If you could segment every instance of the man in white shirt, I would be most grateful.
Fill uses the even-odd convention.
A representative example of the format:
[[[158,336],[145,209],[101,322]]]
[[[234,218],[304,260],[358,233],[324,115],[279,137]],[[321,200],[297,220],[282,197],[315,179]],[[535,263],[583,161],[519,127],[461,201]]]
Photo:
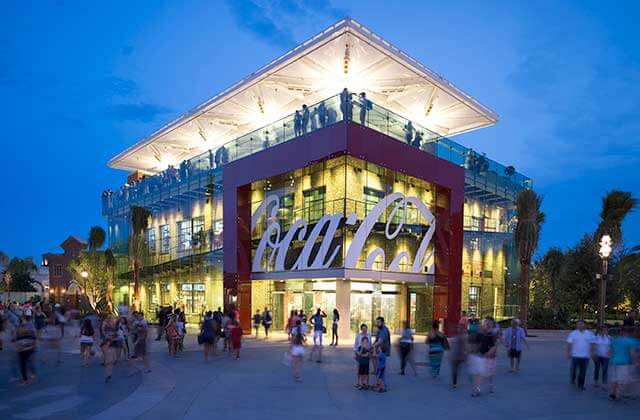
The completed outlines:
[[[567,339],[567,357],[571,359],[571,385],[575,384],[576,372],[578,377],[578,389],[584,390],[585,380],[589,360],[593,352],[595,337],[591,331],[586,329],[584,320],[578,320],[576,329],[570,333]]]

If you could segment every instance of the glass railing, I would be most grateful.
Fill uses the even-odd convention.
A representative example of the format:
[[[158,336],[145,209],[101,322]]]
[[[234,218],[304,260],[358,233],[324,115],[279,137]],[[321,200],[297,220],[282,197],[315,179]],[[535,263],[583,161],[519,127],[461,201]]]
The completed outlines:
[[[466,184],[513,199],[520,190],[533,187],[530,179],[516,172],[513,167],[506,167],[478,153],[413,122],[368,100],[363,100],[352,94],[346,99],[340,95],[331,97],[226,143],[215,150],[209,150],[191,159],[183,161],[178,167],[171,166],[157,175],[146,177],[130,185],[126,184],[115,191],[107,190],[103,192],[102,200],[103,214],[135,204],[162,199],[162,193],[173,194],[176,186],[193,184],[198,185],[207,182],[217,186],[218,181],[208,179],[212,172],[231,162],[345,120],[363,125],[414,147],[419,150],[435,155],[465,168]],[[216,172],[215,178],[221,180],[221,172]],[[155,197],[148,196],[157,193],[161,196]]]

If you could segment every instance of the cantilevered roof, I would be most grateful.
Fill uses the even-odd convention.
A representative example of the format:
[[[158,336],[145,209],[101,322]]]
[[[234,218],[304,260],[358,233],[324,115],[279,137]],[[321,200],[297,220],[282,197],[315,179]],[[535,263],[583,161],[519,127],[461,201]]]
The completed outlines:
[[[444,136],[451,136],[495,124],[497,120],[496,114],[446,80],[352,19],[347,18],[333,25],[260,69],[254,73],[168,124],[111,159],[109,167],[143,171],[153,173],[209,150],[290,114],[304,104],[312,104],[337,94],[345,87],[354,92],[365,91],[372,101],[429,129]]]

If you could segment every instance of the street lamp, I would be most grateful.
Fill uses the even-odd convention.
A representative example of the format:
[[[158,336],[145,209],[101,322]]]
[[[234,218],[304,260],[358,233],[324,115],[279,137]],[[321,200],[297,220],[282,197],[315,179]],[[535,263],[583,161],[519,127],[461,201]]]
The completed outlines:
[[[76,309],[79,309],[79,293],[80,287],[78,284],[75,289],[75,297]],[[89,274],[86,270],[83,270],[80,274],[82,275],[81,276],[85,281],[85,286],[86,284],[86,279],[88,278]]]
[[[602,269],[600,289],[600,295],[598,319],[600,328],[602,329],[605,323],[605,317],[606,285],[608,266],[608,258],[610,257],[612,250],[612,240],[609,234],[603,234],[599,243],[599,255],[602,260]]]

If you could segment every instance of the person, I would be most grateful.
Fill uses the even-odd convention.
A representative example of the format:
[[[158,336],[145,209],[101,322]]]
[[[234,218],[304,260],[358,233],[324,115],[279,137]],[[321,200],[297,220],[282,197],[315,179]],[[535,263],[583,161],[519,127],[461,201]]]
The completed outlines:
[[[491,350],[486,354],[487,372],[487,380],[490,394],[494,392],[494,382],[496,370],[496,360],[498,345],[500,338],[500,331],[493,317],[489,316],[485,318],[486,328],[485,334],[490,338],[487,339],[491,341]]]
[[[357,354],[358,349],[361,345],[362,339],[366,338],[370,346],[371,344],[371,335],[369,334],[367,325],[363,323],[363,324],[360,325],[360,332],[356,335],[353,348],[355,353]]]
[[[308,328],[307,321],[308,321],[307,316],[301,308],[298,313],[298,317],[300,318],[301,324],[301,330],[303,334],[306,338],[306,333],[308,332]]]
[[[317,112],[319,123],[320,128],[322,128],[326,127],[327,123],[327,109],[325,104],[324,101],[319,104],[317,108]]]
[[[509,372],[519,372],[520,367],[521,355],[525,344],[528,346],[524,329],[520,325],[519,319],[513,319],[510,326],[504,331],[503,340],[505,346],[508,353],[510,364]]]
[[[422,142],[423,133],[417,130],[416,130],[414,139],[413,140],[411,144],[413,146],[419,149],[421,148]]]
[[[462,365],[466,360],[467,348],[467,330],[465,325],[458,323],[458,333],[450,347],[449,358],[451,367],[452,381],[452,388],[457,388],[459,372]]]
[[[356,388],[361,390],[365,390],[369,388],[369,378],[370,356],[371,349],[369,344],[369,340],[366,336],[361,338],[360,344],[356,352],[356,359],[358,364],[357,379],[357,383]]]
[[[629,312],[627,317],[623,322],[623,327],[635,327],[638,313],[638,311],[634,309]]]
[[[178,343],[180,336],[179,330],[177,325],[176,316],[172,314],[168,317],[167,324],[165,328],[166,337],[168,344],[169,355],[176,356],[178,347]]]
[[[293,122],[294,120],[294,135],[297,137],[301,135],[302,133],[302,115],[299,110],[295,111]]]
[[[287,321],[287,328],[286,328],[288,335],[288,341],[291,342],[291,336],[293,329],[296,325],[296,321],[299,319],[295,310],[290,310],[290,315]]]
[[[388,355],[389,349],[387,345],[386,341],[382,341],[376,348],[377,357],[376,380],[376,391],[382,393],[387,391],[386,382],[386,378],[385,374]]]
[[[158,327],[157,332],[156,341],[160,341],[162,337],[164,331],[166,327],[168,315],[169,313],[169,309],[165,307],[160,307],[160,308],[157,312],[156,319],[157,317],[158,323]]]
[[[122,345],[120,352],[124,355],[126,360],[130,359],[129,336],[129,328],[128,321],[127,317],[122,317],[118,318],[117,324],[119,340]]]
[[[373,347],[376,347],[378,349],[384,344],[386,349],[385,354],[388,358],[390,355],[391,341],[389,329],[386,327],[384,317],[379,316],[376,321],[377,330]],[[374,370],[377,371],[377,366],[379,351],[375,351],[373,354],[373,360]]]
[[[611,338],[608,334],[608,327],[605,325],[597,330],[594,341],[595,349],[593,357],[594,365],[594,387],[598,387],[598,381],[601,380],[603,387],[606,387],[608,382],[608,368],[611,355]]]
[[[46,326],[47,322],[46,321],[46,315],[43,311],[40,305],[38,304],[35,309],[34,323],[36,331],[37,338],[41,338],[42,332]]]
[[[302,324],[300,319],[296,319],[296,324],[292,330],[291,335],[291,344],[289,352],[294,370],[294,377],[297,382],[302,382],[302,366],[304,358],[304,335],[302,331]]]
[[[485,377],[489,376],[487,357],[495,357],[496,347],[496,343],[495,338],[491,332],[491,324],[486,320],[481,323],[479,331],[473,336],[472,351],[468,358],[469,362],[469,370],[473,380],[472,397],[480,396],[482,383]],[[491,384],[489,392],[494,392],[493,387]]]
[[[230,332],[231,322],[232,320],[229,314],[225,312],[222,319],[221,324],[223,340],[223,351],[227,351],[231,352],[231,345],[230,341],[231,337]]]
[[[262,324],[264,328],[265,334],[265,339],[268,339],[269,335],[269,331],[273,322],[271,313],[266,306],[263,313],[262,314]],[[257,338],[257,333],[256,336]]]
[[[255,337],[257,340],[259,331],[262,321],[262,316],[259,309],[256,309],[256,312],[253,317],[253,325],[255,332]]]
[[[201,327],[200,338],[203,345],[204,357],[205,362],[208,362],[209,355],[214,345],[215,334],[214,321],[211,311],[208,311],[204,319]]]
[[[238,360],[240,355],[241,342],[242,336],[242,329],[240,325],[238,320],[234,319],[231,324],[231,328],[230,332],[232,349],[235,354],[236,360]]]
[[[95,332],[91,320],[87,318],[85,318],[81,327],[80,332],[80,339],[81,361],[81,367],[88,367],[91,354],[92,347],[94,342],[94,338]]]
[[[305,104],[302,105],[301,124],[301,134],[306,134],[309,128],[310,112],[308,106]]]
[[[467,312],[463,310],[460,318],[458,322],[458,325],[463,327],[465,330],[466,331],[468,327],[469,319],[468,315],[467,317]]]
[[[32,313],[30,309],[23,312],[24,313],[20,320],[18,325],[14,332],[14,337],[15,347],[17,352],[21,377],[20,385],[25,386],[30,384],[29,379],[29,373],[30,359],[35,352],[36,344],[36,334],[35,327],[32,322]],[[31,371],[32,376],[35,376],[35,372]]]
[[[58,302],[54,307],[55,324],[58,325],[58,326],[60,330],[61,338],[65,338],[64,337],[65,328],[67,320],[64,309]]]
[[[366,97],[366,93],[362,91],[359,95],[360,115],[359,114],[360,120],[360,124],[364,126],[366,124],[368,112],[372,109],[372,103]]]
[[[333,345],[338,346],[338,330],[340,318],[340,316],[339,312],[337,308],[334,308],[332,318],[332,341],[330,345],[335,346]]]
[[[407,121],[407,122],[403,128],[403,130],[405,133],[405,140],[407,144],[411,144],[413,139],[414,133],[414,129],[413,125],[411,121]]]
[[[151,372],[149,360],[147,344],[148,332],[148,324],[144,317],[143,311],[138,311],[133,314],[134,319],[132,325],[132,327],[135,333],[134,350],[134,354],[137,360],[142,359],[144,368],[146,373]]]
[[[346,87],[340,94],[340,109],[342,114],[342,118],[344,121],[351,120],[352,106],[351,98],[351,94]]]
[[[611,361],[613,377],[612,378],[609,399],[613,401],[623,397],[629,397],[629,386],[633,377],[633,353],[639,344],[638,340],[632,337],[633,328],[629,326],[623,326],[621,333],[619,336],[613,338],[611,345],[612,352]]]
[[[408,321],[406,321],[403,330],[402,328],[401,336],[399,342],[399,347],[401,359],[401,370],[400,374],[405,376],[405,370],[408,358],[412,349],[414,339],[413,334]],[[416,372],[414,366],[414,374]]]
[[[323,336],[325,329],[323,322],[323,318],[326,318],[327,314],[318,307],[316,314],[311,317],[311,323],[313,327],[313,342],[314,344],[311,352],[310,353],[309,361],[313,361],[313,356],[317,351],[317,358],[316,362],[321,364],[322,360],[322,354]]]
[[[105,375],[105,382],[111,382],[113,367],[116,361],[118,349],[118,343],[117,345],[118,337],[116,323],[112,315],[108,314],[103,322],[101,329],[103,340],[101,344],[101,349],[104,355]]]
[[[440,321],[435,319],[432,323],[432,327],[426,338],[426,343],[428,347],[428,352],[431,371],[432,378],[438,378],[444,351],[449,349],[448,341],[445,335],[439,331]]]
[[[221,307],[218,307],[216,311],[213,312],[213,316],[212,314],[214,320],[221,324],[223,316],[223,311],[222,313]]]
[[[578,378],[577,386],[579,390],[584,390],[586,373],[587,371],[589,360],[593,352],[593,344],[595,337],[591,331],[586,329],[585,320],[578,320],[576,327],[569,335],[567,339],[567,357],[571,359],[571,368],[570,372],[571,380],[571,384],[575,386],[576,380],[576,373]]]
[[[310,115],[310,131],[312,132],[318,129],[318,111],[317,107],[314,107]]]
[[[176,317],[176,325],[178,332],[177,346],[177,350],[181,352],[184,350],[184,338],[186,334],[186,320],[184,311],[179,309],[175,309]]]

